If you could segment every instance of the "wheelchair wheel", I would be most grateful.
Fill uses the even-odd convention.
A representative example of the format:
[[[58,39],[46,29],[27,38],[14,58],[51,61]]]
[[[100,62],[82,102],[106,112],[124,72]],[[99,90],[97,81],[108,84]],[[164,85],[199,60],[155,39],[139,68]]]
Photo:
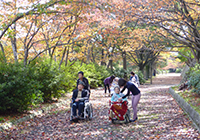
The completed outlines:
[[[73,116],[70,115],[70,121],[73,120]]]
[[[130,121],[130,110],[127,110],[127,112],[125,116],[126,123],[129,123]]]
[[[93,117],[93,110],[92,105],[91,103],[89,114],[89,119],[91,120]]]
[[[113,118],[112,120],[112,124],[115,124],[115,120]]]

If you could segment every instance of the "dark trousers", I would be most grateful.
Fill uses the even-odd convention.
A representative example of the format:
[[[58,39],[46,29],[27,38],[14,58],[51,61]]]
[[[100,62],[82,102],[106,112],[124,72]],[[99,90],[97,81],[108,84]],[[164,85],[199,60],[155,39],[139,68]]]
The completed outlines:
[[[84,108],[84,102],[75,102],[75,104],[74,102],[72,106],[73,116],[77,116],[76,110],[78,109],[78,114],[80,117],[82,113]]]
[[[107,87],[110,94],[110,89],[109,84],[105,84],[104,82],[105,92],[106,93],[107,89]]]

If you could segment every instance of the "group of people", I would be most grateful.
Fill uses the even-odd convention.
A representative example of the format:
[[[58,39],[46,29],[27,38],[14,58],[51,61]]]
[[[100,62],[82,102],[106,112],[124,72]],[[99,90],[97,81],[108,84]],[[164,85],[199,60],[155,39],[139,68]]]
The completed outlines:
[[[130,121],[133,122],[137,120],[138,119],[137,114],[137,106],[139,102],[141,95],[141,93],[139,89],[138,88],[140,84],[139,81],[139,77],[133,72],[129,73],[131,74],[130,81],[126,81],[125,79],[116,77],[115,76],[111,76],[107,78],[104,81],[105,93],[106,95],[107,88],[110,96],[110,87],[112,83],[114,80],[118,82],[118,85],[114,87],[114,93],[112,95],[111,102],[117,102],[115,101],[121,102],[123,100],[127,100],[127,98],[132,92],[132,100],[133,116],[133,120]],[[123,93],[125,90],[126,88],[127,90],[127,94],[124,95]],[[124,88],[121,90],[120,92],[120,88]]]
[[[139,89],[138,90],[139,84],[139,79],[137,75],[133,72],[129,73],[131,74],[130,81],[126,81],[125,79],[116,77],[113,75],[105,79],[104,81],[105,95],[107,90],[109,91],[109,96],[111,92],[110,88],[113,82],[115,86],[114,88],[114,92],[112,94],[111,102],[116,102],[126,101],[128,96],[132,93],[132,101],[133,115],[134,113],[133,118],[131,121],[132,122],[136,121],[138,119],[137,114],[137,106],[139,102],[141,95],[141,93]],[[75,118],[79,118],[82,116],[83,106],[84,108],[84,103],[83,101],[89,98],[90,94],[89,84],[87,78],[84,77],[84,74],[81,70],[78,74],[79,78],[77,81],[77,89],[73,91],[72,99],[73,105],[72,104],[73,115]],[[124,95],[123,93],[125,90],[126,89],[127,89],[127,93]],[[76,111],[78,108],[78,117]],[[123,89],[120,91],[121,87]]]

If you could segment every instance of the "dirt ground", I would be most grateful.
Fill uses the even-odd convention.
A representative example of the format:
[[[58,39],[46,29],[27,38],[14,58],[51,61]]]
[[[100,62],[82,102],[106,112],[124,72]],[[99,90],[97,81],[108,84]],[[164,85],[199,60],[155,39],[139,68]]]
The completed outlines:
[[[168,75],[160,75],[154,78],[153,85],[142,85],[140,88],[142,95],[140,101],[138,105],[138,117],[139,119],[135,122],[121,125],[117,124],[112,124],[108,117],[109,103],[110,97],[104,97],[104,93],[103,89],[98,89],[92,90],[90,102],[92,103],[94,111],[94,118],[90,121],[81,121],[78,123],[74,123],[70,124],[69,121],[70,113],[69,108],[66,108],[67,105],[60,106],[55,112],[44,114],[40,116],[25,122],[19,124],[13,127],[9,131],[0,132],[0,139],[12,140],[23,140],[21,139],[30,140],[56,140],[60,139],[67,140],[92,140],[90,139],[99,140],[128,140],[132,139],[136,140],[138,139],[142,140],[157,139],[163,140],[182,139],[187,140],[196,139],[196,140],[200,139],[200,134],[193,125],[192,122],[168,92],[169,86],[177,84],[180,82],[180,77],[176,74],[172,74]],[[129,98],[129,109],[132,110],[131,104],[131,100]],[[131,112],[131,118],[133,115],[132,111]]]
[[[169,74],[165,74],[157,75],[157,76],[153,78],[153,80],[152,84],[155,85],[175,85],[180,84],[180,82],[182,78],[179,73],[167,73]]]

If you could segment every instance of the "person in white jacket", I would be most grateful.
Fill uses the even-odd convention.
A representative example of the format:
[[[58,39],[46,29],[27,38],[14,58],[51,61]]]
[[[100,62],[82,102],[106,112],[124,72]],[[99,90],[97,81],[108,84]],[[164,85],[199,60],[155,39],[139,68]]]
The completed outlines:
[[[129,73],[131,74],[130,81],[132,83],[138,88],[140,84],[138,75],[133,72]]]

